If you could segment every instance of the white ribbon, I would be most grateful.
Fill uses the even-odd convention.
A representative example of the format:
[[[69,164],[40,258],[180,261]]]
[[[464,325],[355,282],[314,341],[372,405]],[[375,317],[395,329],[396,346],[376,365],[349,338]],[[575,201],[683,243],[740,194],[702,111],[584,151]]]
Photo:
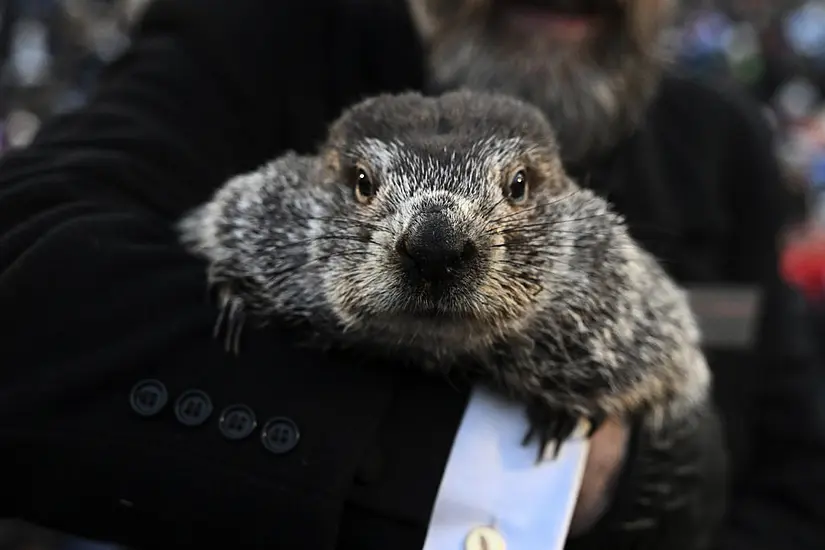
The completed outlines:
[[[565,542],[580,486],[589,448],[587,440],[578,435],[566,442],[557,458],[548,457],[536,465],[538,443],[523,447],[521,443],[528,426],[523,406],[506,400],[484,389],[476,388],[472,394],[456,437],[437,496],[423,550],[464,550],[466,537],[477,527],[492,526],[503,539],[508,550],[561,550]],[[576,432],[582,434],[583,427]]]

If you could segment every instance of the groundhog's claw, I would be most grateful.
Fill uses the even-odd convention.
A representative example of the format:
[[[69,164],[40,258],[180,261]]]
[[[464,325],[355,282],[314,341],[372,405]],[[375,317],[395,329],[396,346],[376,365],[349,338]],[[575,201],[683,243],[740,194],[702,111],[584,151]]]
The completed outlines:
[[[542,403],[535,403],[527,406],[527,414],[530,427],[522,441],[525,446],[531,443],[534,439],[538,438],[539,444],[537,463],[541,462],[546,455],[548,445],[554,444],[553,459],[557,458],[562,445],[570,438],[577,428],[580,418],[563,409],[550,407]],[[606,417],[603,413],[597,413],[587,419],[590,425],[586,437],[590,438],[604,422]]]
[[[592,415],[588,419],[589,425],[589,429],[586,435],[587,439],[591,438],[607,419],[607,415],[603,411],[599,411]]]
[[[238,354],[240,345],[240,338],[245,319],[244,309],[242,300],[234,294],[230,286],[223,285],[217,288],[217,295],[219,310],[219,314],[213,329],[213,337],[218,338],[224,333],[224,345],[226,350]]]

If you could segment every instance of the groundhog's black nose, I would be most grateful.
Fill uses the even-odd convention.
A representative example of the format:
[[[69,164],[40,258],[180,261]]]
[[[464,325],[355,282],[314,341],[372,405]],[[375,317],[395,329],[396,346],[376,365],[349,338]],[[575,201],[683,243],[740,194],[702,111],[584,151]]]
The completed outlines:
[[[463,270],[475,258],[477,251],[475,244],[442,212],[424,212],[413,224],[409,231],[399,240],[397,248],[402,264],[408,272],[430,282],[444,282],[461,274]]]

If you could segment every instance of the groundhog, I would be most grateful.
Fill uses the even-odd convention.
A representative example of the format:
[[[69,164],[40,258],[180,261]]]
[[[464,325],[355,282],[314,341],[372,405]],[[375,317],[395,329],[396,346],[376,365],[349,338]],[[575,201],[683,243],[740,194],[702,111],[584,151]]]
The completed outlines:
[[[259,169],[230,179],[208,203],[185,216],[179,227],[185,247],[208,262],[208,282],[217,292],[228,345],[238,351],[242,325],[276,319],[310,324],[324,340],[378,354],[427,370],[466,376],[524,403],[530,423],[524,444],[539,439],[540,457],[552,442],[555,453],[583,417],[594,431],[607,416],[637,421],[657,467],[667,466],[667,457],[697,457],[678,446],[694,437],[715,446],[717,440],[697,433],[713,418],[710,394],[711,377],[701,346],[699,331],[686,296],[651,255],[633,241],[622,218],[607,201],[574,182],[564,171],[552,127],[538,109],[509,96],[456,90],[434,98],[412,93],[372,97],[348,109],[332,126],[317,155],[284,154]],[[661,490],[661,479],[651,472],[638,483],[656,485],[642,506],[654,517],[687,496]],[[686,506],[684,514],[708,525],[691,526],[687,540],[699,541],[712,526],[708,514],[721,505],[704,503],[704,509]]]

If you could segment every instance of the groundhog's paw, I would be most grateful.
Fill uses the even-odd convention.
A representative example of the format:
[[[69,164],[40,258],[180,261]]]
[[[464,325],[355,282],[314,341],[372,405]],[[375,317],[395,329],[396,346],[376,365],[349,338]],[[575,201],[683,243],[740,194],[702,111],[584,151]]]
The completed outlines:
[[[582,418],[579,414],[561,407],[554,407],[540,401],[533,401],[527,407],[527,413],[529,428],[522,442],[526,446],[537,440],[539,444],[537,463],[542,461],[547,454],[548,447],[553,444],[553,460],[557,457],[563,444],[574,434]],[[585,419],[589,424],[588,432],[584,435],[588,438],[592,436],[604,422],[606,418],[605,414],[598,412]]]

